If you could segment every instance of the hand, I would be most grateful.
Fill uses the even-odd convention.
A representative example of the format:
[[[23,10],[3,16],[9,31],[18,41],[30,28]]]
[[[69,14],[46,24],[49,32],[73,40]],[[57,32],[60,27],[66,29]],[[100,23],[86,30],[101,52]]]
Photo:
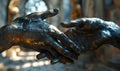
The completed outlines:
[[[64,63],[69,63],[73,62],[73,60],[77,58],[80,53],[80,50],[78,46],[71,40],[62,32],[52,25],[43,20],[47,18],[47,17],[51,17],[56,15],[57,13],[58,15],[58,11],[59,10],[55,9],[53,10],[52,10],[41,13],[36,12],[23,17],[19,17],[13,21],[10,25],[4,25],[6,26],[2,27],[1,34],[5,34],[0,36],[2,36],[2,38],[0,44],[2,45],[4,45],[0,47],[5,49],[0,50],[2,51],[6,49],[8,49],[8,47],[14,45],[18,45],[23,46],[23,47],[32,49],[37,51],[41,53],[37,55],[38,60],[39,59],[45,57],[51,59],[51,63],[59,62]],[[6,43],[9,43],[10,45],[6,47],[5,47]],[[6,41],[2,42],[2,39]]]
[[[81,18],[79,19],[73,20],[69,22],[65,22],[61,23],[62,26],[66,28],[71,28],[73,29],[69,29],[66,33],[66,35],[74,41],[78,46],[82,47],[82,51],[91,50],[97,49],[99,47],[104,44],[110,44],[116,47],[120,48],[119,45],[120,47],[120,27],[116,24],[112,22],[101,20],[103,19],[95,18]]]

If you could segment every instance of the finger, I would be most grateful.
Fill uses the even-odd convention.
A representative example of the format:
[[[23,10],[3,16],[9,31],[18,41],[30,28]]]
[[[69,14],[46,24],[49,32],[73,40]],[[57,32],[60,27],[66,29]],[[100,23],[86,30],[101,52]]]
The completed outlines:
[[[46,49],[42,51],[39,51],[42,53],[41,56],[45,57],[45,56],[49,58],[47,59],[50,59],[54,57],[55,58],[57,58],[59,55],[59,53],[54,49],[50,46],[47,46],[45,47]]]
[[[79,23],[78,21],[74,20],[69,22],[64,22],[60,23],[61,26],[65,28],[69,28],[77,26]]]
[[[36,57],[38,60],[44,58],[48,56],[49,52],[46,50],[39,50],[40,52]]]
[[[46,57],[51,60],[51,64],[54,64],[60,62],[59,57],[54,56],[53,53],[50,52],[46,50],[47,51],[43,50],[46,52],[39,52],[41,53],[36,56],[36,57],[38,60]],[[52,51],[55,52],[57,51]],[[60,53],[55,53],[58,54]]]
[[[49,35],[60,41],[60,43],[58,42],[60,44],[61,43],[67,45],[64,47],[67,47],[72,50],[77,54],[80,54],[81,49],[80,48],[82,47],[79,47],[69,38],[63,33],[60,31],[55,27],[51,25],[49,27]]]
[[[59,10],[57,9],[51,9],[53,10],[49,10],[41,13],[42,12],[37,12],[29,14],[30,15],[24,16],[27,18],[34,18],[32,17],[36,18],[39,18],[46,19],[46,18],[54,16],[58,14]]]
[[[73,60],[68,58],[61,55],[57,58],[55,58],[51,59],[51,64],[54,64],[59,62],[64,64],[69,63],[73,63]]]
[[[86,23],[89,23],[87,22],[92,21],[87,18],[81,18],[79,19],[72,20],[69,22],[64,22],[60,23],[62,27],[69,28],[73,27],[82,26]]]
[[[75,44],[77,43],[75,43],[69,38],[64,34],[62,34],[58,36],[59,41],[60,39],[60,43],[61,43],[66,47],[70,49],[76,53],[78,55],[79,55],[81,51],[81,47],[77,45]]]
[[[62,55],[58,53],[56,53],[60,56],[56,57],[55,57],[51,54],[50,53],[48,57],[47,55],[47,58],[51,60],[51,64],[54,64],[59,63],[59,62],[64,64],[69,63],[73,63],[73,60]],[[49,57],[50,57],[51,58],[49,58]]]
[[[56,54],[60,55],[58,56],[57,57],[52,55],[49,51],[45,50],[47,51],[43,50],[45,51],[41,51],[40,54],[39,53],[36,57],[38,60],[46,57],[51,60],[51,64],[55,64],[59,62],[64,64],[69,63],[73,63],[73,60],[70,59],[64,56],[53,50],[53,52],[56,52]]]
[[[58,53],[56,50],[52,49],[51,51],[55,53],[56,54],[58,55],[56,56],[52,55],[54,54],[49,53],[49,56],[51,56],[50,61],[51,59],[51,64],[54,64],[60,62],[65,64],[66,63],[73,63],[73,60]]]
[[[48,56],[47,53],[41,53],[36,56],[36,57],[38,60],[44,58]]]
[[[43,19],[47,19],[46,18],[54,16],[58,14],[59,12],[59,10],[57,9],[53,9],[48,11],[47,11],[42,14],[41,13],[41,18]]]
[[[53,48],[57,51],[64,56],[69,58],[72,59],[77,59],[77,55],[76,54],[72,54],[74,53],[69,50],[65,48],[60,44],[59,44],[55,41],[53,40],[49,42],[49,45],[53,47],[51,48]]]
[[[52,58],[50,63],[53,64],[55,64],[61,61],[57,58],[53,58],[55,57]]]
[[[69,22],[64,22],[60,23],[61,25],[62,26],[66,28],[76,27],[80,26],[78,27],[82,27],[86,24],[90,24],[93,23],[95,19],[93,18],[79,18],[81,19],[76,19]]]
[[[76,28],[78,28],[81,29],[79,28],[86,30],[84,29],[89,30],[100,30],[106,27],[105,21],[99,18],[80,18],[79,20],[78,18],[79,26]]]
[[[56,58],[53,56],[52,55],[52,54],[45,53],[41,53],[36,56],[36,57],[38,60],[46,57],[51,60],[51,64],[54,64],[60,62],[58,58]]]
[[[79,28],[84,26],[85,25],[88,27],[90,24],[92,28],[97,28],[99,28],[97,27],[102,28],[106,26],[105,23],[105,21],[99,18],[79,18],[81,19],[76,19],[69,22],[65,22],[61,23],[61,26],[68,28],[73,27],[77,27],[78,25]],[[92,27],[92,26],[93,26],[94,27]]]
[[[36,57],[38,60],[46,57],[51,60],[51,64],[54,64],[60,62],[58,58],[56,58],[53,56],[51,55],[53,54],[49,54],[45,52],[43,53],[41,53],[36,56]]]
[[[55,62],[56,63],[55,59],[59,57],[59,53],[54,49],[53,49],[49,46],[44,47],[47,49],[43,50],[40,50],[40,54],[39,54],[36,56],[38,60],[39,59],[46,57],[51,60],[52,60],[53,64]],[[57,59],[58,61],[60,60],[58,59]],[[50,48],[47,48],[48,47]]]
[[[50,49],[45,52],[43,53],[46,53],[47,51],[47,53],[46,57],[51,60],[51,64],[55,64],[59,62],[60,62],[59,55],[58,57],[59,54],[56,50],[52,49]]]

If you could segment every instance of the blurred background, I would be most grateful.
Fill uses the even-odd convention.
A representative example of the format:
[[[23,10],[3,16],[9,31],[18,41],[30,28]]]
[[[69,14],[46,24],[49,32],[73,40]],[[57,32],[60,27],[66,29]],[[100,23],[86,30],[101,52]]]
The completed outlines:
[[[96,17],[104,19],[104,20],[113,21],[119,25],[120,25],[120,0],[0,0],[0,27],[1,27],[6,24],[10,24],[12,20],[13,20],[17,17],[22,16],[29,14],[33,12],[42,12],[51,9],[55,8],[59,8],[60,9],[60,13],[57,15],[51,18],[48,18],[47,21],[51,24],[52,24],[58,28],[63,32],[67,30],[67,29],[62,28],[59,23],[63,21],[67,21],[72,20],[77,18],[88,17]],[[20,49],[19,46],[14,46],[7,50],[3,52],[0,56],[0,71],[119,71],[120,65],[120,50],[110,45],[103,45],[98,49],[94,51],[90,52],[82,53],[79,57],[79,59],[72,64],[63,64],[59,63],[52,65],[51,65],[49,60],[45,59],[37,60],[35,56],[39,53],[38,52],[30,50],[25,49],[21,47]]]

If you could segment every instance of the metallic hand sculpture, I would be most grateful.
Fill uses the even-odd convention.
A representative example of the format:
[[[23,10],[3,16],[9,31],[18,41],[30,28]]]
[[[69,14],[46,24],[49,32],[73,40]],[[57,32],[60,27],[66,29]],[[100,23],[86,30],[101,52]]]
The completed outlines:
[[[64,27],[69,28],[73,27],[71,28],[73,29],[69,29],[66,33],[66,35],[74,41],[78,46],[82,47],[82,50],[86,50],[85,51],[89,50],[93,50],[104,44],[110,44],[118,48],[120,48],[120,27],[116,24],[112,22],[101,20],[103,19],[95,18],[79,18],[81,19],[77,19],[70,22],[65,22],[60,24]]]
[[[83,51],[92,50],[97,48],[103,44],[110,44],[115,46],[116,47],[120,48],[119,45],[120,47],[120,27],[114,23],[112,22],[104,21],[100,19],[96,18],[83,18],[74,20],[70,22],[65,22],[60,24],[64,27],[70,28],[69,30],[65,32],[65,34],[57,29],[57,28],[44,21],[47,17],[51,17],[56,15],[57,13],[58,15],[58,11],[59,10],[56,9],[52,10],[41,13],[36,12],[23,17],[20,17],[16,19],[10,24],[3,26],[0,30],[0,36],[1,34],[0,41],[0,52],[1,52],[8,49],[9,48],[14,45],[18,45],[38,51],[41,53],[37,55],[37,58],[40,59],[46,57],[51,60],[51,63],[61,62],[62,63],[72,63],[75,58],[76,60],[81,51]]]
[[[80,53],[80,48],[71,40],[62,32],[60,31],[55,27],[51,25],[45,21],[43,20],[47,18],[47,17],[51,17],[56,15],[57,13],[58,15],[58,10],[56,9],[53,10],[48,11],[41,13],[33,13],[23,17],[19,17],[12,22],[11,24],[3,26],[0,30],[0,52],[1,52],[9,48],[14,45],[18,45],[22,46],[26,48],[29,48],[37,51],[41,53],[37,55],[38,60],[39,59],[44,57],[48,57],[51,61],[51,63],[60,62],[64,63],[69,62],[73,62],[73,60],[77,58]]]

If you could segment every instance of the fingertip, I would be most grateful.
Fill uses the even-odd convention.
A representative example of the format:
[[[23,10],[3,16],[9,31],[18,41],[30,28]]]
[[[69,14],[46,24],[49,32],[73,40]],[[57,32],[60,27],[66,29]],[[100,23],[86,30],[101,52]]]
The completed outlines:
[[[46,55],[45,53],[40,53],[42,54],[38,54],[36,57],[38,60],[47,56]]]
[[[63,27],[68,28],[74,27],[74,25],[73,25],[68,22],[62,22],[59,24]]]
[[[58,14],[59,13],[59,9],[57,8],[49,10],[50,14],[53,14],[53,16]]]
[[[59,62],[59,59],[55,58],[51,59],[51,63],[50,61],[51,64],[55,64]]]
[[[68,24],[68,22],[64,22],[66,21],[60,23],[60,25],[64,27],[66,27],[66,24]]]
[[[58,8],[54,8],[56,9],[53,9],[53,12],[58,14],[59,13],[59,9]]]

